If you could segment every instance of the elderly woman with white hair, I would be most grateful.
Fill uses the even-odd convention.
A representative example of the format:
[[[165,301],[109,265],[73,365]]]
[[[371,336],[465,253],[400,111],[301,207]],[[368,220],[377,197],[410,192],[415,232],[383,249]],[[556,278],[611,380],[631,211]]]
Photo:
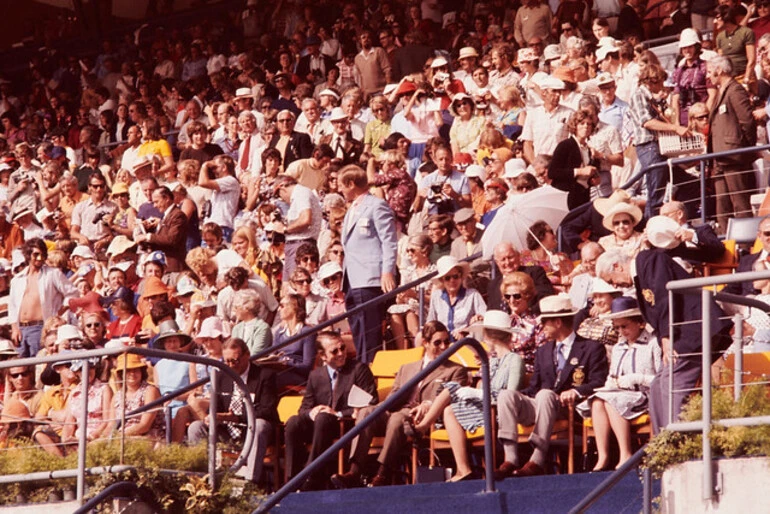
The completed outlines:
[[[467,262],[462,262],[451,256],[442,256],[436,263],[438,273],[436,277],[437,282],[436,289],[431,296],[428,314],[426,321],[438,320],[448,327],[453,340],[458,339],[461,331],[486,312],[487,307],[481,295],[476,289],[466,288],[464,284],[471,268]]]
[[[272,333],[269,325],[263,320],[258,317],[261,305],[260,298],[256,291],[249,289],[241,289],[235,293],[233,301],[233,310],[237,323],[233,328],[232,333],[232,337],[244,340],[249,348],[251,354],[253,355],[266,349],[272,345]]]
[[[635,230],[642,218],[642,211],[636,206],[629,203],[621,202],[612,207],[603,218],[603,226],[612,233],[599,239],[597,243],[607,251],[614,250],[619,250],[625,253],[630,257],[634,257],[642,250],[643,238],[643,234]]]

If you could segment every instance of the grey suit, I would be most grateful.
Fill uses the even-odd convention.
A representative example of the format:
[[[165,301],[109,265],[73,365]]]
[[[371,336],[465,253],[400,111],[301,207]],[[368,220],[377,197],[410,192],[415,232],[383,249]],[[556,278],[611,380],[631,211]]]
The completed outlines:
[[[364,194],[356,199],[349,209],[344,219],[342,231],[342,242],[345,249],[344,274],[343,286],[346,297],[346,306],[349,310],[382,294],[381,279],[384,273],[396,273],[397,235],[394,214],[386,202],[369,194]],[[371,361],[375,352],[381,347],[382,339],[381,327],[385,311],[385,305],[377,305],[350,316],[349,320],[359,361],[366,363]]]

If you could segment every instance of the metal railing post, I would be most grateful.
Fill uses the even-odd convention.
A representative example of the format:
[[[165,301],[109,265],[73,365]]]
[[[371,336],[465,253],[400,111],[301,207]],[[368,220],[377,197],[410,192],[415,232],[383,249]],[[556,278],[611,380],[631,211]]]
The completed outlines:
[[[489,365],[489,361],[486,357],[481,364],[482,379],[483,403],[483,419],[485,431],[484,435],[485,443],[484,447],[486,467],[485,472],[486,487],[485,492],[495,492],[494,475],[495,463],[493,455],[493,445],[496,444],[492,439],[492,424],[493,422],[491,412],[491,378]]]
[[[216,491],[216,462],[217,424],[216,420],[217,414],[217,402],[218,386],[217,382],[219,370],[212,367],[210,374],[210,390],[209,417],[209,431],[208,450],[209,460],[208,465],[209,483],[212,491]]]
[[[703,417],[702,445],[703,455],[703,499],[707,500],[712,498],[713,494],[712,451],[710,440],[712,409],[711,354],[712,341],[711,326],[711,291],[704,287],[701,292],[702,300],[702,355]]]
[[[707,219],[706,204],[706,178],[705,161],[701,159],[699,169],[700,167],[700,180],[701,192],[700,196],[701,204],[701,219],[702,223],[706,223]]]
[[[425,322],[424,317],[425,319],[425,292],[424,283],[420,285],[418,290],[419,300],[419,310],[418,314],[419,324],[419,329],[422,330]]]
[[[652,473],[650,467],[645,467],[643,471],[643,478],[642,476],[643,484],[643,514],[651,514],[652,510]]]
[[[80,426],[80,430],[78,448],[78,470],[76,492],[76,499],[78,504],[82,506],[85,492],[85,483],[86,453],[88,441],[87,437],[88,429],[88,402],[89,370],[90,364],[88,359],[82,359],[81,376],[81,392],[82,408],[78,422]]]
[[[733,341],[734,369],[734,400],[738,401],[742,391],[743,365],[743,316],[739,313],[734,316],[734,332]]]
[[[674,355],[673,345],[674,341],[674,323],[673,319],[674,315],[674,310],[672,307],[674,304],[674,291],[668,291],[669,319],[669,339],[670,351],[668,367],[668,399],[667,418],[664,426],[674,422],[674,414],[673,395],[674,391],[673,386],[673,377]]]

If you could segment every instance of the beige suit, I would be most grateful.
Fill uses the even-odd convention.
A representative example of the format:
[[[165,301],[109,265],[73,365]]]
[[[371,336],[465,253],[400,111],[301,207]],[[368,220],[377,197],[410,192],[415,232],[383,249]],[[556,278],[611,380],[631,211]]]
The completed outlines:
[[[362,465],[368,454],[373,437],[384,435],[385,439],[378,460],[382,464],[392,469],[397,466],[399,456],[407,447],[407,440],[403,429],[404,421],[408,419],[410,410],[425,401],[433,401],[441,390],[441,386],[446,382],[453,381],[467,386],[468,380],[467,370],[463,367],[452,362],[445,362],[419,383],[417,390],[404,396],[394,407],[391,411],[381,416],[367,427],[352,443],[350,459]],[[397,373],[391,395],[398,391],[422,369],[423,360],[404,364]],[[357,424],[371,414],[375,407],[371,406],[360,410],[357,419]]]

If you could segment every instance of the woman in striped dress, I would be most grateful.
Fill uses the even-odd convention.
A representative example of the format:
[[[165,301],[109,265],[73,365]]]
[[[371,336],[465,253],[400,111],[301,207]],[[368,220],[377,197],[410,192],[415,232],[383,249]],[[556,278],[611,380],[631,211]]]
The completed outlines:
[[[473,432],[483,425],[483,395],[480,382],[478,388],[463,386],[455,382],[448,382],[424,417],[413,429],[422,433],[428,433],[434,422],[443,414],[443,422],[449,435],[450,444],[456,462],[457,472],[449,481],[457,481],[474,478],[467,449],[466,431]],[[485,313],[483,322],[472,325],[468,328],[472,336],[484,341],[489,348],[490,360],[490,381],[492,402],[495,403],[500,390],[505,389],[517,390],[520,385],[524,372],[523,359],[516,353],[511,351],[511,336],[512,332],[510,316],[502,311],[492,310]]]

